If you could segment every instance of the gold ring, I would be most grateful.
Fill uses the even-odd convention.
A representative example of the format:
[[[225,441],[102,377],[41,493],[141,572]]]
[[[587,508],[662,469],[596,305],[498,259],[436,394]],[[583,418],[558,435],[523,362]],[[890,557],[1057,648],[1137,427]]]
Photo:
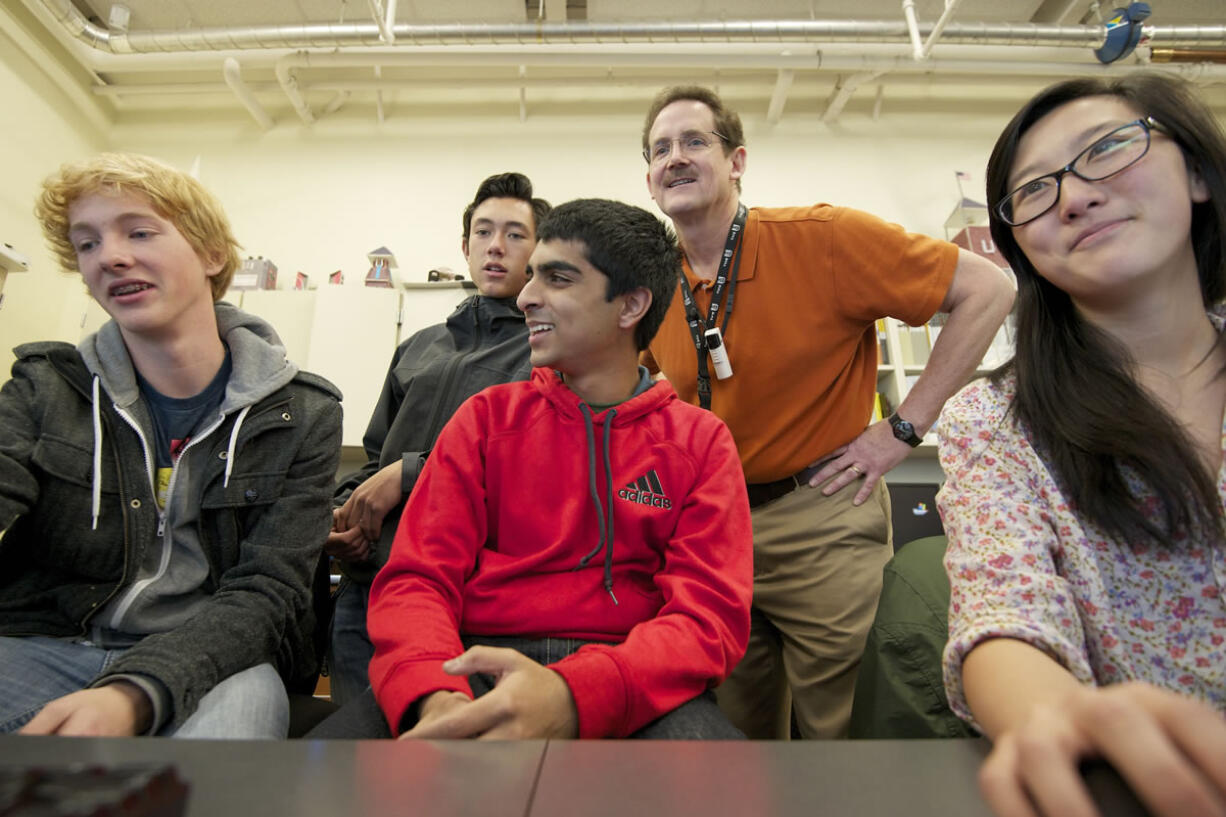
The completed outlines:
[[[859,476],[863,476],[864,472],[859,466],[855,464],[849,465],[849,469],[855,472]]]

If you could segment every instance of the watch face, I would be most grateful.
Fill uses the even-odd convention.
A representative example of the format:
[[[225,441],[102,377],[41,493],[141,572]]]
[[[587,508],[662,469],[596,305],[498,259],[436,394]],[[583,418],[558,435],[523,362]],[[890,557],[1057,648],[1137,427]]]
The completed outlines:
[[[892,426],[894,435],[897,439],[904,441],[908,441],[915,436],[914,427],[910,422],[900,419]]]

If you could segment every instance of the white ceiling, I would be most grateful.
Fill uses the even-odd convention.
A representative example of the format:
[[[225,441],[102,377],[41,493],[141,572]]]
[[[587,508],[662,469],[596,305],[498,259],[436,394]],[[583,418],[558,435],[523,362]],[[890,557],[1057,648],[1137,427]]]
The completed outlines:
[[[264,128],[341,116],[372,121],[450,111],[523,118],[541,112],[639,111],[658,87],[683,81],[716,85],[742,109],[778,118],[786,111],[807,110],[835,119],[845,110],[864,113],[895,109],[952,110],[989,105],[1014,107],[1034,90],[1064,75],[1134,69],[1147,49],[1104,70],[1091,53],[1102,29],[1088,0],[961,0],[929,58],[916,60],[905,28],[902,0],[466,0],[451,3],[398,0],[396,44],[380,44],[371,5],[389,0],[127,0],[129,49],[159,53],[126,53],[121,31],[111,29],[111,4],[102,0],[3,0],[0,29],[45,64],[53,78],[111,122],[205,110],[242,128],[258,118]],[[1226,0],[1151,0],[1154,50],[1176,45],[1186,51],[1177,69],[1204,87],[1212,105],[1226,105]],[[660,34],[668,23],[770,21],[888,23],[889,34],[834,35],[724,35]],[[913,0],[924,37],[945,10],[946,0]],[[76,36],[62,20],[76,15],[87,19],[112,40],[107,45]],[[240,91],[222,77],[227,56],[242,79]],[[317,36],[323,25],[344,33],[331,42]],[[996,26],[996,34],[984,40],[974,24]],[[1036,44],[1029,32],[1048,31],[1048,39]],[[1064,45],[1051,40],[1058,25]],[[292,35],[291,26],[316,28]],[[457,26],[440,37],[440,26]],[[310,52],[309,63],[293,54]]]
[[[613,21],[758,19],[831,19],[902,20],[900,0],[670,0],[664,3],[657,0],[570,0],[572,11],[586,9],[581,19]],[[132,28],[150,30],[280,24],[370,22],[371,16],[369,0],[131,0],[124,3],[131,11]],[[535,18],[542,4],[528,0],[464,0],[460,2],[401,0],[396,8],[398,23],[513,22]],[[1089,11],[1089,2],[1026,0],[966,0],[959,5],[956,18],[967,21],[1004,22],[1052,22],[1075,23]],[[1151,0],[1152,22],[1160,25],[1222,23],[1226,14],[1226,3],[1221,0]],[[75,0],[74,5],[101,24],[107,21],[111,3],[100,0]],[[935,20],[944,9],[944,0],[915,0],[920,19]],[[1051,9],[1068,10],[1060,19],[1050,19]],[[1043,6],[1049,7],[1046,18],[1034,19]],[[1102,4],[1105,12],[1117,5],[1109,1]]]

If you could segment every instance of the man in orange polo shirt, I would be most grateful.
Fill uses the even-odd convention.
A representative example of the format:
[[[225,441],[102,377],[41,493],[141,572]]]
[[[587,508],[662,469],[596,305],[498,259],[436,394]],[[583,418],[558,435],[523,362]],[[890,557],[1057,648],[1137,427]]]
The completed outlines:
[[[792,208],[745,208],[738,200],[747,154],[740,119],[708,88],[681,87],[662,90],[647,113],[642,136],[649,192],[672,220],[685,256],[684,279],[644,362],[666,375],[681,398],[708,407],[728,424],[738,446],[753,510],[755,576],[752,630],[747,655],[719,691],[721,707],[752,738],[788,737],[793,716],[802,737],[829,738],[846,735],[855,675],[880,592],[882,568],[892,553],[889,496],[881,476],[903,460],[937,419],[942,403],[970,377],[1013,302],[1013,286],[995,265],[946,242],[910,233],[866,213],[824,204]],[[950,315],[923,374],[891,418],[870,424],[877,379],[876,320],[889,315],[919,326],[940,310]]]

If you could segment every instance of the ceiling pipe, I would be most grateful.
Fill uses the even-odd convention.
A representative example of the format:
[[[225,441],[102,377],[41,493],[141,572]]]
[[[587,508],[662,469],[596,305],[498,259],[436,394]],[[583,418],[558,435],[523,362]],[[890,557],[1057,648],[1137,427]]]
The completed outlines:
[[[581,51],[531,53],[526,49],[504,50],[470,50],[448,49],[448,53],[423,55],[414,52],[352,53],[293,52],[276,60],[275,71],[279,81],[297,69],[349,67],[356,68],[380,65],[384,67],[455,66],[481,67],[500,66],[517,68],[526,62],[538,67],[606,69],[610,67],[649,68],[756,69],[772,71],[783,69],[842,71],[879,70],[910,73],[1000,74],[1014,76],[1119,75],[1137,71],[1139,66],[1117,63],[1106,67],[1097,63],[1055,59],[1056,52],[1032,52],[1044,58],[1034,62],[1018,62],[1012,48],[977,48],[962,60],[948,56],[916,64],[907,50],[863,52],[859,49],[825,49],[809,54],[733,54],[712,51],[694,52],[661,52],[657,50],[614,53]],[[1206,76],[1219,76],[1211,71]]]
[[[291,58],[295,55],[290,55],[276,62],[275,71],[280,86],[296,112],[305,124],[310,125],[315,122],[315,117],[299,88],[297,80],[292,71],[292,69],[297,62]]]
[[[332,94],[334,99],[320,108],[323,114],[332,113],[354,93],[406,91],[472,90],[475,81],[466,77],[418,78],[400,79],[330,79],[299,84],[303,92]],[[96,87],[91,89],[94,95],[113,98],[151,96],[195,95],[231,95],[225,83],[214,83],[175,83]],[[576,78],[563,76],[525,78],[509,77],[484,77],[479,81],[482,89],[504,89],[517,92],[522,87],[532,90],[557,89],[572,89],[576,87]],[[588,77],[584,82],[602,87],[638,88],[656,90],[676,80],[675,76],[668,73],[621,75],[609,72],[600,77]],[[928,70],[906,73],[896,69],[890,75],[890,83],[905,85],[930,82]],[[958,85],[992,86],[1000,82],[1002,77],[976,72],[962,73]],[[281,90],[275,82],[246,82],[253,92],[266,93]],[[1214,67],[1215,73],[1200,78],[1226,81],[1226,73]],[[1163,63],[1200,61],[1199,57],[1195,60],[1162,59]],[[1226,50],[1212,53],[1226,62]],[[746,82],[767,82],[757,77],[745,77]],[[794,78],[804,69],[783,69],[792,73]],[[818,70],[810,68],[807,75],[814,77]],[[1036,79],[1050,75],[1035,71]],[[693,78],[700,83],[705,82],[700,75]],[[778,71],[774,85],[778,86]]]
[[[372,17],[378,27],[380,41],[385,44],[390,45],[394,44],[395,40],[394,26],[395,0],[390,0],[386,14],[380,0],[368,0]]]
[[[743,55],[740,59],[719,54],[629,54],[613,61],[608,54],[571,52],[537,55],[535,65],[559,67],[672,67],[715,69],[734,67],[773,70],[799,69],[803,70],[842,71],[858,75],[844,85],[846,98],[856,89],[847,85],[856,78],[856,86],[884,73],[911,75],[920,74],[943,74],[978,77],[985,76],[1007,76],[1041,78],[1063,78],[1089,73],[1102,76],[1118,76],[1145,70],[1145,66],[1118,63],[1108,66],[1056,61],[1026,63],[1005,59],[931,59],[917,64],[910,54],[898,53],[892,56],[838,55],[794,56]],[[345,89],[370,90],[369,84],[331,80],[322,83],[300,85],[294,73],[298,68],[420,65],[412,53],[357,54],[297,52],[277,60],[275,72],[284,92],[305,124],[311,124],[317,119],[302,94],[314,88],[331,91]],[[1190,81],[1226,81],[1226,66],[1184,63],[1167,65],[1159,70],[1177,74]],[[469,54],[467,65],[518,67],[524,63],[524,55],[517,51],[508,53],[484,52]],[[543,85],[553,84],[574,85],[573,77],[560,80],[537,80]],[[386,83],[383,88],[404,87],[395,83]],[[867,79],[859,78],[860,74],[872,75]],[[512,83],[524,83],[522,76]]]
[[[381,88],[376,90],[376,115],[378,124],[382,125],[385,121],[385,113],[383,97],[383,91]],[[377,65],[373,68],[376,81],[382,80],[382,67]]]
[[[519,116],[521,122],[526,122],[528,114],[526,96],[527,98],[527,90],[525,81],[527,74],[527,65],[520,65],[518,69],[518,75],[520,80],[519,89]]]
[[[272,73],[278,60],[306,53],[321,59],[331,56],[366,60],[365,65],[447,68],[526,64],[543,67],[618,67],[677,68],[718,65],[731,69],[758,69],[774,71],[781,67],[804,68],[820,67],[823,61],[837,57],[893,58],[900,55],[911,58],[908,44],[867,43],[791,44],[785,50],[773,43],[729,43],[721,44],[679,43],[664,49],[642,44],[606,45],[598,49],[575,45],[499,46],[495,45],[356,48],[333,53],[278,49],[256,51],[188,52],[180,54],[150,54],[135,58],[96,53],[97,70],[112,77],[167,73],[216,66],[228,55],[239,59],[245,71],[265,69]],[[1099,72],[1103,67],[1088,50],[1080,53],[1057,47],[1018,48],[998,45],[956,45],[942,42],[941,59],[1081,63],[1080,71]]]
[[[398,0],[386,0],[387,4],[386,6],[385,23],[389,33],[390,38],[388,42],[389,45],[394,44],[395,40],[395,26]]]
[[[660,68],[722,65],[728,68],[811,68],[844,51],[891,57],[908,41],[902,22],[787,21],[771,23],[639,24],[630,27],[643,35],[690,31],[759,32],[749,39],[679,40],[675,48],[636,52],[638,41],[604,43],[598,54],[578,43],[576,31],[596,32],[596,26],[584,23],[483,26],[396,26],[397,30],[414,30],[420,34],[409,49],[403,39],[393,52],[377,45],[377,32],[367,24],[371,46],[350,46],[347,55],[377,54],[377,60],[364,64],[456,66],[521,64],[525,62],[540,66],[629,65]],[[140,59],[98,49],[111,46],[111,34],[85,21],[68,0],[22,0],[37,16],[58,19],[68,33],[77,29],[82,37],[64,41],[82,63],[96,71],[140,73],[182,69],[223,56],[241,57],[246,65],[272,67],[297,53],[277,46],[245,51],[221,30],[193,32],[193,45],[217,50],[185,50],[144,53]],[[1084,64],[1071,63],[1061,54],[1071,46],[1084,46],[1087,51],[1101,44],[1105,30],[1100,26],[1063,26],[951,24],[943,37],[943,58],[992,52],[988,59],[1036,61],[1050,60],[1063,64],[1069,73],[1101,72],[1101,67],[1089,60]],[[1169,47],[1179,43],[1226,45],[1226,25],[1145,28],[1145,37]],[[789,41],[789,54],[777,54],[778,43],[765,41],[765,33],[782,30],[812,34],[823,30],[836,37],[830,42],[797,46]],[[464,33],[466,45],[420,45],[426,31]],[[494,45],[495,33],[518,30],[531,30],[531,42],[510,47]],[[271,34],[322,29],[352,33],[361,26],[266,27]],[[128,35],[128,50],[144,46],[139,36],[182,40],[183,34]],[[295,100],[294,77],[281,74],[276,78],[291,100]],[[303,99],[294,107],[304,121],[314,121]],[[265,43],[248,28],[247,48]],[[627,31],[628,25],[605,25],[600,28]],[[868,36],[882,32],[893,36],[887,41]],[[1027,44],[1029,48],[999,48],[1003,44]],[[549,39],[559,31],[570,32],[566,37]]]
[[[39,0],[39,5],[43,8],[74,38],[95,49],[106,51],[111,51],[111,31],[95,25],[82,15],[78,9],[68,0]]]
[[[1155,63],[1188,62],[1226,63],[1226,49],[1151,49],[1150,60]]]
[[[65,68],[52,56],[41,42],[29,36],[24,26],[15,19],[4,5],[0,2],[0,30],[9,36],[18,50],[25,54],[33,64],[39,67],[72,105],[88,122],[98,134],[106,133],[112,125],[107,114],[97,100],[85,91],[80,78]],[[17,127],[19,123],[10,120],[8,127]]]
[[[232,90],[225,82],[220,83],[184,83],[144,84],[129,86],[97,86],[90,89],[93,95],[114,98],[128,96],[143,96],[193,94],[221,94],[232,95]],[[248,85],[252,90],[279,90],[275,83],[263,83],[256,86]]]
[[[223,64],[223,75],[226,84],[263,130],[269,130],[273,127],[274,121],[255,97],[249,86],[242,80],[240,63],[232,57],[226,59]]]
[[[790,69],[779,69],[767,113],[767,122],[771,125],[775,125],[780,121],[787,98],[794,79],[794,71]]]
[[[945,0],[945,7],[942,14],[933,28],[923,46],[921,57],[926,60],[929,56],[937,40],[942,34],[949,23],[954,13],[960,4],[962,0]]]
[[[912,47],[914,60],[919,61],[924,60],[923,48],[914,0],[902,0],[902,7],[907,30]]]
[[[397,47],[428,44],[471,45],[475,43],[534,45],[556,43],[609,44],[675,42],[723,43],[740,42],[877,42],[906,43],[911,37],[905,21],[787,20],[754,20],[750,21],[648,22],[543,21],[512,23],[450,23],[446,25],[411,25],[397,22],[387,27],[397,40]],[[379,26],[372,23],[312,23],[295,26],[254,26],[235,28],[198,28],[185,31],[115,32],[92,25],[69,0],[25,0],[27,5],[38,6],[55,18],[67,33],[101,53],[136,54],[202,52],[235,49],[378,47],[381,43]],[[1106,40],[1106,29],[1101,26],[1056,26],[1033,23],[949,23],[943,34],[943,42],[1024,45],[1056,45],[1060,47],[1096,49]],[[1172,48],[1200,45],[1226,45],[1226,25],[1196,26],[1145,26],[1144,31],[1149,43]],[[931,34],[935,27],[917,23],[916,32]]]
[[[340,90],[335,95],[323,109],[324,114],[329,115],[338,111],[348,99],[351,93],[347,90]]]
[[[382,45],[381,26],[402,45],[498,43],[503,44],[575,43],[604,44],[635,42],[733,42],[737,41],[824,42],[875,41],[907,42],[911,37],[907,23],[895,21],[799,20],[755,20],[656,22],[546,21],[507,23],[407,24],[381,19],[382,23],[271,25],[230,28],[205,28],[177,31],[114,32],[97,26],[85,19],[70,0],[24,0],[47,10],[71,36],[100,51],[115,53],[141,53],[282,48],[328,48]],[[1077,25],[950,23],[943,35],[945,41],[1099,48],[1106,38],[1102,25]],[[1170,47],[1226,43],[1226,25],[1146,26],[1150,42]],[[930,35],[936,26],[916,23],[916,33]]]
[[[835,121],[855,91],[862,85],[875,79],[881,75],[884,71],[866,71],[851,76],[845,79],[840,78],[833,95],[821,117],[822,123],[829,123]]]

